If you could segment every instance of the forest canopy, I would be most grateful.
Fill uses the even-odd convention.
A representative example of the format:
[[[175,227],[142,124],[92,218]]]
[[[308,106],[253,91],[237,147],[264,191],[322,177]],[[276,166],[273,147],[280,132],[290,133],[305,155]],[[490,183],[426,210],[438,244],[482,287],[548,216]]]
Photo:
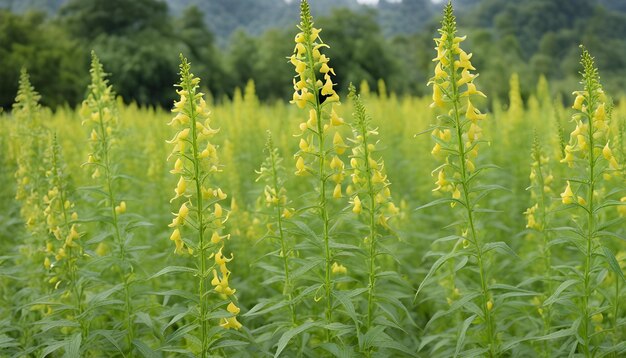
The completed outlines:
[[[187,55],[213,98],[218,100],[224,96],[232,96],[236,88],[243,88],[248,80],[254,80],[261,100],[269,101],[289,98],[292,84],[283,80],[293,72],[286,58],[293,50],[289,44],[298,8],[296,1],[268,0],[186,0],[182,1],[136,0],[88,0],[24,1],[0,0],[0,105],[8,110],[15,97],[21,67],[27,67],[47,106],[76,105],[88,80],[89,54],[93,48],[111,72],[111,82],[124,100],[147,105],[169,106],[175,93],[167,87],[176,80],[175,70],[179,52]],[[577,52],[579,43],[586,44],[595,55],[608,92],[622,94],[626,85],[626,5],[618,0],[531,0],[520,2],[501,0],[454,0],[459,10],[458,16],[470,38],[469,50],[481,54],[472,59],[483,71],[478,81],[494,97],[505,103],[508,91],[507,78],[514,72],[520,75],[523,96],[533,91],[540,75],[547,78],[554,93],[566,94],[577,81]],[[338,89],[343,92],[349,83],[367,82],[370,88],[377,91],[380,78],[385,82],[387,91],[399,94],[424,95],[426,80],[433,67],[431,51],[441,5],[427,0],[380,1],[376,6],[361,5],[354,0],[312,0],[312,9],[324,31],[321,38],[334,46],[327,51],[338,71]]]

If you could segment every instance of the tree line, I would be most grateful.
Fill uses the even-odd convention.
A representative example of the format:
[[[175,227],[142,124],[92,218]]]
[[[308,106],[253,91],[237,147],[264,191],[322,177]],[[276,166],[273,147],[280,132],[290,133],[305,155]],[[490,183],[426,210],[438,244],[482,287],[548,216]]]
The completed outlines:
[[[0,9],[0,106],[8,109],[15,98],[20,68],[26,67],[48,106],[74,105],[82,99],[88,79],[89,53],[94,49],[111,72],[111,81],[123,99],[147,105],[170,106],[175,94],[170,84],[177,80],[175,70],[180,52],[188,56],[199,76],[205,79],[206,90],[216,99],[232,96],[236,88],[243,88],[249,79],[254,79],[259,97],[265,101],[289,99],[292,91],[290,83],[284,81],[293,71],[286,58],[294,51],[289,45],[295,23],[252,33],[241,27],[222,40],[223,33],[211,29],[215,24],[207,23],[207,15],[198,7],[193,5],[177,11],[168,8],[168,3],[156,0],[68,0],[56,12],[30,11],[18,13]],[[579,43],[585,43],[599,60],[598,64],[609,92],[620,94],[626,87],[626,13],[610,0],[532,0],[521,2],[501,0],[463,0],[460,15],[469,26],[464,31],[470,34],[469,49],[480,55],[472,59],[482,71],[478,81],[494,97],[506,102],[508,91],[508,77],[515,72],[520,74],[523,95],[528,96],[541,74],[548,78],[554,94],[561,92],[565,95],[576,81],[578,65],[575,54]],[[360,83],[365,80],[373,90],[378,90],[379,79],[383,79],[387,90],[399,94],[424,95],[424,84],[432,70],[431,52],[438,19],[425,0],[406,0],[399,4],[383,1],[376,7],[336,7],[317,20],[323,30],[322,39],[334,45],[327,52],[337,70],[338,90],[346,89],[349,82]],[[420,20],[409,21],[411,13]]]

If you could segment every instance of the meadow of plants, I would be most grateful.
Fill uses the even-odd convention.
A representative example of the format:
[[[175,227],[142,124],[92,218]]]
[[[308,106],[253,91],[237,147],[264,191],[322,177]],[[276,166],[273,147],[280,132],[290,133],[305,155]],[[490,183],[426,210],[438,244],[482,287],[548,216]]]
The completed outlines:
[[[293,63],[293,99],[262,105],[251,82],[231,99],[217,101],[203,93],[203,80],[193,75],[193,65],[181,54],[180,81],[173,88],[179,97],[170,110],[124,104],[107,78],[106,65],[92,52],[91,81],[80,108],[44,108],[24,69],[12,111],[0,114],[0,357],[133,357],[284,356],[583,357],[622,357],[626,355],[626,165],[626,100],[606,94],[592,55],[581,45],[580,83],[570,98],[552,98],[548,81],[542,78],[527,102],[521,99],[518,76],[511,76],[508,107],[480,91],[479,71],[471,62],[474,57],[459,33],[451,4],[446,5],[435,45],[432,76],[427,85],[433,98],[397,97],[379,81],[377,94],[366,86],[334,87],[332,61],[325,54],[324,30],[315,27],[307,1],[301,1],[301,21],[294,30],[294,52],[276,60]]]

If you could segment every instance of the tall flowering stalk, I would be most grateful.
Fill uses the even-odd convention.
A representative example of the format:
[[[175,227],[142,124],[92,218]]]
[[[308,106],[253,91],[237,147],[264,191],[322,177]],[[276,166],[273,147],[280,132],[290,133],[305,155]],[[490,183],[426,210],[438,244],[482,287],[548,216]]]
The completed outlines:
[[[74,305],[73,318],[77,320],[82,329],[83,339],[86,339],[87,329],[86,325],[82,320],[84,292],[79,282],[78,263],[83,255],[83,250],[80,240],[81,235],[79,231],[78,216],[74,204],[71,200],[68,185],[68,178],[61,153],[61,149],[55,134],[45,162],[48,169],[46,175],[48,182],[48,192],[44,197],[45,208],[44,213],[49,234],[49,239],[46,245],[46,257],[45,266],[49,269],[57,269],[59,273],[50,280],[55,283],[57,288],[61,285],[64,292],[63,297],[71,297]],[[55,261],[51,261],[49,255],[53,256]]]
[[[91,170],[91,178],[101,186],[101,192],[105,198],[103,205],[107,219],[105,222],[111,226],[112,234],[116,244],[119,256],[120,270],[124,300],[124,323],[126,331],[127,351],[131,355],[134,336],[134,326],[133,309],[130,289],[133,269],[128,257],[127,238],[120,219],[127,209],[125,201],[119,201],[116,183],[120,177],[117,171],[116,161],[112,153],[118,142],[117,133],[119,120],[116,102],[116,95],[108,81],[102,65],[94,52],[92,52],[91,70],[91,83],[88,87],[88,97],[83,101],[80,113],[83,119],[83,125],[91,129],[89,140],[91,151],[84,165]]]
[[[273,214],[268,225],[270,237],[277,239],[280,244],[280,250],[279,255],[282,261],[284,279],[283,282],[283,294],[289,302],[289,309],[291,317],[291,322],[294,326],[297,321],[297,315],[293,294],[294,286],[291,269],[290,259],[294,251],[287,240],[287,234],[284,221],[293,215],[292,211],[287,206],[288,200],[284,183],[283,174],[284,168],[282,165],[283,160],[273,142],[271,132],[268,131],[266,146],[267,156],[259,171],[257,171],[258,176],[257,181],[263,180],[266,184],[263,193],[263,197],[265,205],[273,209]]]
[[[329,58],[320,52],[327,46],[320,38],[321,29],[313,27],[313,21],[307,1],[303,0],[301,4],[301,21],[298,27],[301,31],[295,37],[294,53],[289,60],[295,66],[296,75],[293,80],[294,90],[292,103],[296,104],[300,109],[308,109],[308,120],[300,124],[301,136],[299,145],[300,149],[296,154],[296,175],[314,174],[318,180],[318,202],[316,207],[323,226],[321,234],[324,254],[324,281],[325,317],[327,322],[332,322],[332,312],[333,308],[332,293],[334,283],[332,278],[333,252],[330,244],[331,240],[329,232],[331,223],[328,204],[330,186],[334,182],[333,197],[341,197],[341,184],[344,178],[344,167],[337,156],[345,152],[346,144],[337,130],[331,140],[330,136],[331,128],[342,125],[343,121],[333,109],[333,104],[339,103],[339,97],[333,87],[332,76],[335,72],[329,65]]]
[[[575,130],[571,133],[569,142],[565,148],[565,156],[561,161],[575,170],[571,173],[585,173],[567,181],[566,189],[561,194],[562,202],[570,210],[582,209],[585,214],[576,221],[579,228],[574,230],[584,241],[575,243],[584,255],[582,271],[579,275],[580,313],[578,331],[582,340],[577,343],[586,357],[594,356],[597,348],[592,341],[594,334],[592,327],[602,322],[602,304],[595,299],[600,266],[595,258],[600,255],[605,256],[609,263],[615,259],[608,249],[604,250],[599,238],[607,235],[600,212],[609,205],[617,205],[602,194],[602,188],[609,177],[620,175],[621,167],[612,151],[610,118],[607,114],[606,96],[602,88],[598,71],[589,52],[581,45],[582,85],[584,89],[574,92],[576,96],[572,108],[576,110],[572,120],[577,124]]]
[[[478,75],[471,72],[475,70],[470,61],[472,56],[459,47],[466,37],[456,37],[457,28],[452,6],[450,1],[444,9],[444,17],[439,32],[441,36],[435,39],[437,52],[435,72],[429,83],[433,88],[433,102],[431,107],[444,110],[447,114],[439,115],[437,126],[431,135],[436,142],[431,154],[445,162],[435,170],[437,178],[435,191],[446,193],[451,196],[451,206],[459,204],[462,208],[464,216],[461,239],[467,255],[475,259],[480,283],[479,294],[480,301],[479,312],[475,313],[484,323],[485,340],[482,347],[489,356],[497,356],[494,314],[492,310],[494,305],[488,283],[486,264],[486,244],[481,241],[477,227],[475,207],[480,197],[474,184],[482,168],[477,168],[475,163],[481,141],[482,131],[479,123],[487,117],[471,102],[477,97],[486,97],[483,93],[477,90],[474,80]]]
[[[42,275],[41,269],[51,269],[50,259],[41,254],[46,232],[46,225],[44,212],[45,178],[45,170],[41,162],[46,144],[46,136],[41,117],[40,96],[31,84],[29,76],[26,70],[22,69],[20,76],[18,92],[13,107],[13,115],[16,121],[16,133],[13,133],[15,145],[20,147],[16,152],[17,169],[14,175],[16,180],[16,192],[15,199],[21,204],[20,214],[25,223],[25,227],[28,233],[27,238],[21,248],[23,263],[27,268],[35,263],[40,270],[32,270],[28,278],[28,283],[40,282]],[[32,324],[33,315],[30,311],[41,309],[45,316],[53,312],[51,306],[46,304],[20,308],[20,339],[22,347],[27,347],[37,340],[35,334],[37,327]],[[38,290],[40,286],[35,283],[32,287]]]
[[[16,199],[22,203],[20,212],[28,230],[34,234],[43,232],[45,227],[42,198],[45,192],[41,192],[45,178],[40,158],[44,155],[45,139],[45,134],[40,112],[41,107],[39,103],[40,97],[31,84],[29,75],[26,70],[22,68],[20,76],[18,93],[13,106],[13,111],[17,124],[17,131],[15,140],[19,141],[20,149],[16,157],[17,163],[17,170],[15,174],[16,184]]]
[[[198,294],[197,321],[200,327],[200,357],[207,357],[214,334],[209,323],[210,310],[208,297],[210,285],[214,286],[216,292],[231,302],[226,306],[230,316],[221,318],[220,327],[240,329],[241,325],[236,317],[240,310],[235,304],[234,289],[229,286],[230,272],[226,265],[234,258],[224,256],[225,240],[230,238],[222,232],[228,216],[219,202],[227,198],[226,194],[219,188],[211,188],[208,178],[221,171],[216,146],[209,140],[219,131],[210,127],[210,112],[199,88],[200,79],[192,74],[189,62],[181,54],[180,77],[178,94],[181,98],[174,103],[172,111],[176,115],[168,124],[178,131],[168,143],[175,145],[171,155],[175,160],[174,167],[170,172],[179,177],[174,196],[170,202],[183,200],[170,226],[174,229],[169,239],[175,243],[175,254],[191,254],[197,258]]]
[[[535,231],[541,240],[539,249],[543,265],[540,269],[541,275],[545,278],[542,280],[543,286],[543,292],[549,295],[553,292],[553,274],[551,246],[552,234],[550,230],[550,213],[553,208],[551,199],[554,195],[552,188],[554,181],[554,177],[550,171],[550,158],[544,155],[538,138],[535,134],[531,157],[532,159],[530,177],[530,195],[533,205],[524,212],[527,221],[526,228]],[[547,296],[543,295],[534,299],[533,302],[537,306],[537,310],[543,321],[543,334],[547,336],[551,331],[552,317],[552,310],[550,306],[542,306]],[[550,346],[548,340],[543,340],[544,356],[550,357]]]
[[[365,331],[369,331],[372,326],[375,315],[375,291],[378,271],[377,257],[381,255],[378,243],[382,236],[382,230],[389,230],[388,219],[393,215],[397,215],[399,211],[391,199],[390,184],[384,169],[384,162],[382,158],[376,158],[378,131],[371,126],[371,120],[367,112],[360,95],[356,95],[356,89],[351,85],[350,96],[354,102],[354,120],[352,124],[353,136],[350,140],[353,144],[352,153],[350,161],[352,184],[349,191],[352,192],[353,213],[365,216],[368,229],[368,233],[365,239],[367,253],[367,274],[368,278],[367,293],[367,311],[365,321]]]

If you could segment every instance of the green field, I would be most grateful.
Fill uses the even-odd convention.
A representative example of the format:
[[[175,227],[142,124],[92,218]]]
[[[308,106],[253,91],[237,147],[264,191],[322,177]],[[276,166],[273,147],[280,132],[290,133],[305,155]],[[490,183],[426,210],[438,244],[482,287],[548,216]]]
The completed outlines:
[[[91,82],[79,107],[46,108],[24,69],[13,109],[0,115],[0,357],[263,357],[268,356],[407,357],[622,357],[626,353],[626,101],[602,90],[602,69],[584,46],[580,50],[579,83],[568,98],[554,95],[543,75],[526,99],[522,99],[518,74],[499,80],[509,82],[508,105],[482,91],[481,69],[471,63],[481,58],[457,27],[451,4],[445,8],[432,54],[433,69],[423,97],[388,92],[382,79],[374,92],[365,82],[341,88],[334,84],[335,71],[323,36],[303,0],[298,29],[294,28],[292,57],[275,59],[293,64],[293,100],[260,102],[253,80],[231,97],[214,99],[183,54],[172,110],[125,103],[108,80],[107,63],[92,52]]]

